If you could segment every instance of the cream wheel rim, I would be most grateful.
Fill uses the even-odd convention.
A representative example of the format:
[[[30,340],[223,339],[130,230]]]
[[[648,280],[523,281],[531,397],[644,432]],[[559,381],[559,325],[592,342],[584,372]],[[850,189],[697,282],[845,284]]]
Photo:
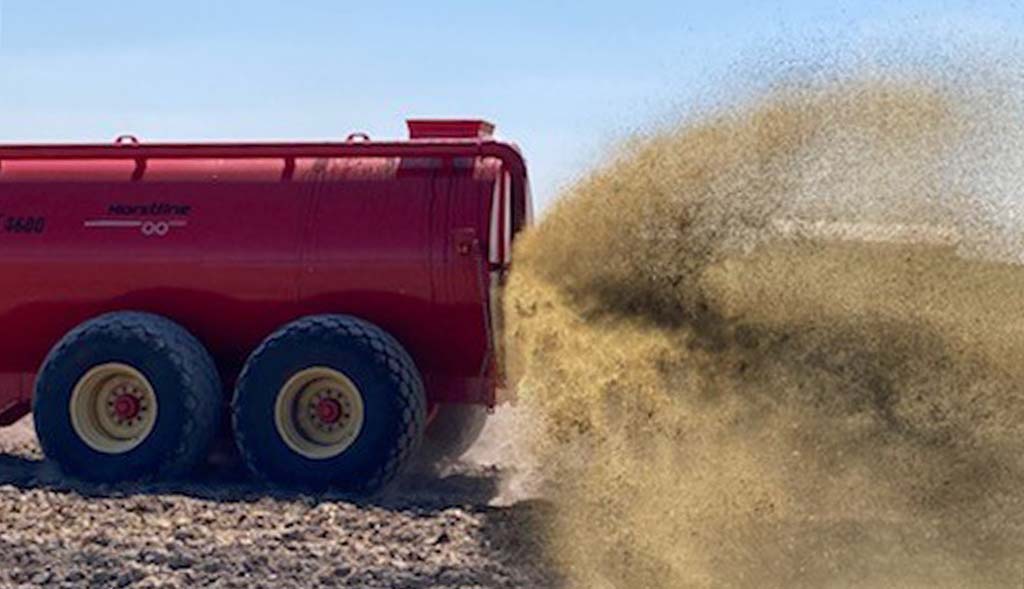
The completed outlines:
[[[302,370],[293,375],[280,389],[275,404],[275,425],[279,434],[288,447],[300,455],[310,459],[323,460],[339,455],[352,445],[361,431],[364,419],[364,406],[362,396],[357,386],[343,373],[328,367],[317,366]]]
[[[92,368],[77,381],[72,392],[69,407],[72,426],[79,438],[92,449],[105,454],[121,454],[131,451],[142,443],[152,431],[157,420],[158,404],[154,388],[142,373],[129,365],[121,363],[105,363]]]

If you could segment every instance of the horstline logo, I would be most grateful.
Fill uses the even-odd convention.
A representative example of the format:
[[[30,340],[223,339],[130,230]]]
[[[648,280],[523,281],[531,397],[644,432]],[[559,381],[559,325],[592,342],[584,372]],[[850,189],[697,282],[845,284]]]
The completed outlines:
[[[108,209],[108,213],[112,215],[123,216],[188,216],[192,206],[162,202],[156,202],[142,205],[132,204],[111,204]]]
[[[83,225],[87,228],[104,229],[138,229],[143,236],[150,237],[162,237],[168,235],[173,228],[182,228],[187,226],[187,220],[179,218],[189,216],[192,206],[161,202],[140,205],[115,203],[108,206],[107,214],[117,218],[103,218],[86,220]],[[124,217],[145,217],[141,219],[128,219]]]

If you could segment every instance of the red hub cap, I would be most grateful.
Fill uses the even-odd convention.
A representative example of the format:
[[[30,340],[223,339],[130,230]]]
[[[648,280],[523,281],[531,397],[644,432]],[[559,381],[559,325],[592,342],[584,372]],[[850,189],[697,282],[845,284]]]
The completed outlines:
[[[134,418],[140,413],[140,400],[129,394],[122,394],[117,397],[114,404],[114,410],[118,418],[125,420],[129,420]]]
[[[317,406],[317,413],[318,417],[323,423],[332,424],[336,423],[341,418],[341,407],[337,400],[331,399],[321,399]]]

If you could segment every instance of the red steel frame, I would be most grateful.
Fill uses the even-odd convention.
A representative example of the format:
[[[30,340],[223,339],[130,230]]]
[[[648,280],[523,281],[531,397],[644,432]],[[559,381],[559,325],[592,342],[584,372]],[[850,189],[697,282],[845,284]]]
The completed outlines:
[[[385,142],[353,141],[342,143],[211,143],[197,144],[175,143],[149,144],[121,143],[113,145],[100,144],[60,145],[35,144],[13,145],[0,145],[0,165],[7,160],[79,160],[134,159],[144,172],[145,161],[152,159],[194,159],[215,158],[226,159],[281,158],[287,162],[302,158],[368,158],[379,157],[424,158],[492,157],[498,159],[512,175],[521,197],[525,197],[526,165],[519,151],[507,143],[489,139],[459,140],[422,140]],[[294,170],[294,165],[286,167],[285,179],[289,179],[288,170]]]

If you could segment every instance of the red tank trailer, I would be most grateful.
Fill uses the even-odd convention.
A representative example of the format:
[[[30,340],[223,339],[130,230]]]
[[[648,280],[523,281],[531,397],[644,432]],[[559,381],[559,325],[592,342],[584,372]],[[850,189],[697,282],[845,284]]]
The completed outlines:
[[[32,411],[43,451],[71,475],[108,481],[181,475],[204,459],[217,433],[230,429],[248,467],[260,477],[287,484],[368,492],[383,486],[409,460],[425,435],[435,459],[460,453],[476,437],[501,385],[501,290],[514,236],[532,220],[525,163],[516,147],[492,138],[493,125],[477,120],[409,120],[410,140],[378,142],[356,133],[343,143],[147,144],[125,135],[111,145],[0,145],[0,419],[6,425]]]

